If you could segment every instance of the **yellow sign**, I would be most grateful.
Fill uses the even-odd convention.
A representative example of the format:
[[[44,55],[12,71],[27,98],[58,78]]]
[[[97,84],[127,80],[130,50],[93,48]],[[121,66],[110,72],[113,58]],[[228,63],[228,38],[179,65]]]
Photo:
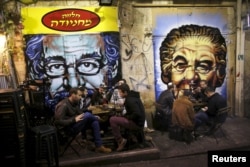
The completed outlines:
[[[61,8],[55,7],[51,8],[39,7],[29,7],[21,9],[21,13],[23,20],[24,29],[23,30],[23,34],[67,34],[78,33],[76,34],[82,33],[111,32],[118,32],[119,30],[118,26],[117,9],[116,7],[97,7],[75,8]]]

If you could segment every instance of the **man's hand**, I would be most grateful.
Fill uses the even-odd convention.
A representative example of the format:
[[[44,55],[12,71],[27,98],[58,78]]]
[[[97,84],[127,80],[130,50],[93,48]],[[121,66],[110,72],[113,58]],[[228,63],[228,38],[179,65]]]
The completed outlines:
[[[96,118],[100,121],[101,120],[100,116],[95,115]]]
[[[201,92],[201,88],[199,87],[198,87],[192,91],[195,93],[197,93]]]
[[[88,110],[93,110],[97,107],[91,105],[88,107]]]
[[[201,108],[202,111],[206,112],[208,109],[207,105],[206,107]]]
[[[84,114],[83,112],[82,114],[78,115],[75,117],[75,121],[78,122],[82,120],[83,120]]]

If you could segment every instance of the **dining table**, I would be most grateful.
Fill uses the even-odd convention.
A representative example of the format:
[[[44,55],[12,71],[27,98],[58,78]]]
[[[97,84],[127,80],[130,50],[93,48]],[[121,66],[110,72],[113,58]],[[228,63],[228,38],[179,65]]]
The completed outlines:
[[[104,122],[109,121],[110,116],[112,115],[112,111],[105,106],[101,105],[93,105],[95,106],[91,106],[87,109],[91,110],[92,114],[98,116],[100,122]]]
[[[91,106],[90,109],[92,110],[92,114],[97,115],[105,115],[110,113],[112,111],[110,109],[102,105],[94,105],[96,106]]]
[[[114,115],[118,116],[122,114],[123,108],[123,107],[119,105],[109,104],[106,104],[102,105],[94,105],[89,107],[89,110],[91,110],[93,115],[96,115],[100,117],[102,121],[103,119],[105,120],[110,119],[108,118]]]
[[[207,104],[206,102],[196,101],[192,101],[194,110],[196,111],[194,112],[197,112],[202,108],[208,105]]]

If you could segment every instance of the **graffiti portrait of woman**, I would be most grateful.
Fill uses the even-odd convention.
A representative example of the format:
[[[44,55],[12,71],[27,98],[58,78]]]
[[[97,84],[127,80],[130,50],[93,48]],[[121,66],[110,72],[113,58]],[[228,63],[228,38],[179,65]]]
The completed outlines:
[[[226,59],[227,49],[225,40],[218,28],[211,27],[207,26],[191,25],[184,25],[182,26],[171,30],[163,41],[160,47],[161,76],[162,81],[166,84],[172,82],[176,86],[177,90],[190,90],[190,85],[197,87],[201,80],[206,80],[209,86],[215,87],[219,87],[223,84],[226,74]]]

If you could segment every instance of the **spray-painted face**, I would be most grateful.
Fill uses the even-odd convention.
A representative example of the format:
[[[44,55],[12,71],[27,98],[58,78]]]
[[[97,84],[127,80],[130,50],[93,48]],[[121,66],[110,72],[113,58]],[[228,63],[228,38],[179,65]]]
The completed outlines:
[[[104,78],[107,72],[107,61],[103,51],[103,45],[102,38],[98,35],[82,35],[60,36],[50,36],[46,36],[43,43],[44,49],[44,54],[45,62],[44,60],[45,74],[51,79],[51,91],[58,91],[62,90],[66,87],[77,87],[84,84],[87,89],[93,89],[99,87],[100,84],[104,82]]]
[[[214,49],[212,43],[204,37],[194,38],[196,37],[191,37],[189,38],[191,39],[187,38],[184,40],[178,41],[176,47],[174,55],[173,53],[172,70],[172,82],[180,88],[183,89],[190,89],[190,83],[198,83],[197,81],[203,80],[207,80],[208,81],[212,80],[214,75],[215,75],[216,66],[216,62],[214,54]]]

